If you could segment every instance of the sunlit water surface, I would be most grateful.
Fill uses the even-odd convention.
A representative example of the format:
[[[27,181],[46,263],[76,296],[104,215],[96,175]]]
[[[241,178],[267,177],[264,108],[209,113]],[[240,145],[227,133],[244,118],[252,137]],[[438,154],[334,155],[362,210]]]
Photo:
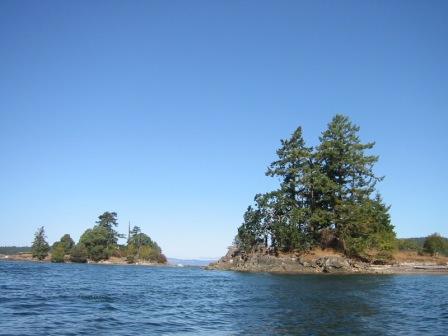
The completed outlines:
[[[102,265],[57,264],[0,261],[0,335],[168,335],[172,334],[243,335],[416,335],[448,335],[448,275],[361,276],[304,275],[300,276],[207,271],[199,268],[182,268]]]

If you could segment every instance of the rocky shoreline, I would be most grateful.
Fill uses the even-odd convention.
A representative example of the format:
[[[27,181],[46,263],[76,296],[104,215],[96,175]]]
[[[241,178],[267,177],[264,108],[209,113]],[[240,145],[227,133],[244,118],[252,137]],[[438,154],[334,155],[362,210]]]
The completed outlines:
[[[132,263],[127,262],[126,258],[111,257],[110,259],[97,261],[87,260],[86,264],[112,265],[128,265],[133,266],[131,265],[154,266],[171,266],[167,263],[156,263],[145,261],[139,261]],[[32,258],[32,255],[28,253],[22,253],[24,254],[10,255],[0,255],[0,261],[19,261],[34,262],[47,263],[51,263],[51,259],[50,256],[40,261],[36,259]],[[63,263],[74,263],[67,258]]]
[[[348,258],[340,254],[332,252],[309,253],[301,255],[295,255],[291,254],[275,256],[270,254],[262,253],[255,253],[243,256],[233,250],[216,262],[209,265],[204,269],[211,270],[219,270],[260,273],[297,274],[441,274],[448,275],[448,260],[444,258],[428,260],[417,260],[395,261],[381,265],[363,262],[358,260]],[[96,262],[88,260],[88,264],[120,265],[169,266],[174,265],[143,262],[139,262],[131,264],[120,258],[112,258],[112,260],[108,260]],[[51,263],[49,258],[42,261],[38,261],[25,254],[26,255],[1,255],[0,260],[9,261],[21,261]]]
[[[373,264],[348,258],[338,253],[321,251],[320,253],[311,253],[300,255],[284,255],[276,256],[265,253],[255,253],[243,256],[234,250],[230,250],[228,254],[215,263],[209,265],[206,269],[211,270],[226,270],[246,272],[261,272],[291,274],[429,274],[444,274],[448,275],[448,263],[443,260],[438,262],[430,261],[409,261],[403,262],[393,261],[387,264]]]

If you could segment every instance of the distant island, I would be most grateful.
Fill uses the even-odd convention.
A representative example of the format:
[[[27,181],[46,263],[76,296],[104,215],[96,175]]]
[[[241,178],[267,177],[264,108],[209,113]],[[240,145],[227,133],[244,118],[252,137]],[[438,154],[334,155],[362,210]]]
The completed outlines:
[[[448,240],[435,233],[424,239],[397,240],[389,213],[389,206],[384,203],[375,185],[384,179],[374,173],[373,168],[379,157],[366,152],[374,147],[374,142],[362,143],[358,134],[360,128],[343,115],[336,115],[319,138],[319,145],[309,148],[303,139],[302,128],[298,127],[289,139],[281,140],[281,146],[277,151],[277,159],[268,167],[266,175],[278,178],[281,183],[276,190],[255,196],[255,205],[249,206],[244,215],[244,220],[227,255],[207,268],[212,269],[222,269],[247,271],[307,273],[326,272],[343,272],[388,273],[418,271],[448,271]]]
[[[0,247],[0,254],[4,254],[4,259],[21,260],[30,260],[49,261],[57,263],[71,262],[76,263],[85,263],[89,262],[100,263],[131,264],[166,264],[167,260],[158,244],[154,241],[137,226],[129,227],[126,244],[122,245],[118,244],[118,238],[125,238],[125,235],[119,233],[114,229],[118,224],[116,212],[105,212],[101,214],[93,227],[86,230],[81,236],[78,243],[75,243],[69,234],[63,235],[60,240],[56,242],[51,246],[47,243],[44,227],[39,228],[35,234],[34,240],[31,247]]]

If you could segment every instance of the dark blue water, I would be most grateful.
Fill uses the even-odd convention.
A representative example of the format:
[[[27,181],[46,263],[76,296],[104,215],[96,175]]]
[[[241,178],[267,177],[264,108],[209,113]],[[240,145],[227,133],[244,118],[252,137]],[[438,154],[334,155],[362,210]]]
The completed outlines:
[[[181,268],[130,266],[26,263],[28,262],[0,262],[0,335],[152,335],[156,334],[259,335],[287,334],[298,335],[448,335],[448,276],[439,275],[367,276],[295,276],[207,271],[197,268]]]

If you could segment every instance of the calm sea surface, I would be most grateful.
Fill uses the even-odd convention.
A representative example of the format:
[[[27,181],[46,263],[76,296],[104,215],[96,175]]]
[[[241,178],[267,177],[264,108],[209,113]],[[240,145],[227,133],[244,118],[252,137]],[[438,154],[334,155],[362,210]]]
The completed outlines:
[[[247,274],[205,270],[193,268],[63,264],[48,264],[0,261],[0,335],[153,335],[157,334],[258,335],[420,335],[448,335],[448,276],[439,275],[367,276],[296,276],[261,274]]]

